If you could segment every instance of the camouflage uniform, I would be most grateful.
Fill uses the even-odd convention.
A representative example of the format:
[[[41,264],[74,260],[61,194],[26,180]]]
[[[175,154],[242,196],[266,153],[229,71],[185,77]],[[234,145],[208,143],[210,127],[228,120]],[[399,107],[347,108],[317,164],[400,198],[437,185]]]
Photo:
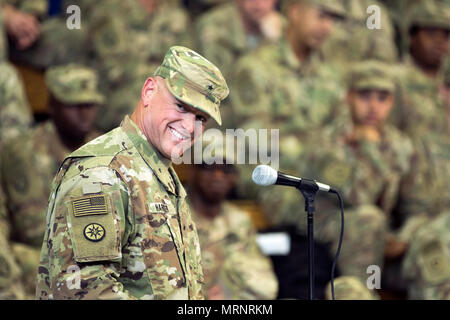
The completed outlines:
[[[4,26],[4,19],[2,9],[3,1],[5,0],[0,0],[0,61],[3,62],[7,57],[7,47],[6,32]]]
[[[270,39],[262,34],[257,35],[247,34],[244,27],[239,9],[234,1],[229,1],[207,12],[198,18],[195,25],[197,46],[199,51],[206,57],[216,64],[220,69],[225,71],[225,77],[230,75],[234,64],[239,57],[258,47],[264,42],[272,42],[277,39]],[[280,25],[284,27],[284,18],[278,13],[278,19],[283,21]]]
[[[367,287],[359,278],[350,276],[344,276],[334,279],[335,300],[379,300],[379,297],[370,290]],[[331,288],[331,284],[328,284],[326,289],[325,294],[327,300],[332,300]]]
[[[347,140],[350,127],[332,127],[311,132],[301,146],[296,148],[298,154],[294,158],[284,155],[280,163],[282,168],[295,175],[301,172],[302,176],[316,179],[331,185],[340,191],[344,201],[345,213],[345,230],[342,250],[338,265],[342,274],[358,276],[362,279],[367,278],[366,269],[369,265],[375,264],[381,267],[383,263],[384,239],[391,211],[396,203],[401,181],[409,172],[413,159],[413,149],[410,140],[393,127],[385,125],[381,133],[381,139],[379,143],[364,139],[354,144]],[[306,219],[303,215],[302,196],[294,189],[287,189],[275,194],[272,188],[263,188],[260,193],[267,215],[275,224],[296,224],[301,232],[306,233]],[[316,199],[315,238],[319,241],[332,244],[331,251],[333,255],[337,247],[340,229],[339,203],[333,195],[318,195]],[[392,78],[387,78],[386,66],[376,62],[363,62],[353,69],[349,81],[354,88],[381,88],[393,92],[394,84]],[[347,104],[339,107],[348,109]]]
[[[14,57],[14,61],[23,64],[30,66],[39,70],[43,70],[51,66],[65,64],[72,62],[82,63],[86,62],[87,26],[88,19],[84,19],[83,12],[88,12],[84,6],[83,1],[77,0],[65,3],[60,16],[48,17],[48,2],[44,0],[5,0],[18,9],[27,13],[35,15],[40,21],[40,34],[35,44],[24,50],[19,50],[12,46],[10,48],[10,56]],[[81,29],[68,29],[66,20],[71,15],[66,13],[67,6],[72,4],[80,6],[81,16],[80,20],[81,24]]]
[[[2,62],[0,65],[0,146],[5,142],[17,136],[22,132],[30,128],[32,123],[32,116],[22,83],[21,79],[12,65],[6,62]]]
[[[335,108],[338,101],[343,97],[343,90],[339,83],[341,79],[339,69],[335,66],[327,63],[322,53],[318,51],[311,52],[309,56],[300,62],[294,52],[286,36],[283,36],[277,43],[265,45],[239,59],[233,70],[232,84],[233,88],[231,98],[234,113],[239,120],[238,126],[258,128],[283,128],[279,136],[297,135],[315,127],[323,126],[335,120],[338,112]],[[315,5],[327,12],[338,15],[342,15],[343,9],[339,2],[320,0],[311,0],[311,5]]]
[[[11,230],[12,250],[22,270],[23,282],[29,296],[34,296],[36,285],[36,276],[39,260],[39,254],[45,229],[45,213],[52,179],[64,159],[71,151],[63,143],[53,122],[49,120],[26,132],[5,144],[2,153],[2,183],[6,197],[6,204],[9,214],[8,222]],[[92,70],[74,65],[50,68],[47,74],[47,85],[51,93],[65,103],[72,104],[89,102],[98,103],[102,102],[102,96],[97,92],[95,74]],[[98,136],[98,132],[92,131],[85,140],[87,142]],[[82,83],[90,83],[83,87]]]
[[[388,62],[395,62],[398,60],[397,53],[397,49],[394,42],[394,29],[389,17],[387,10],[380,2],[367,0],[343,0],[347,15],[344,20],[339,22],[329,38],[324,45],[323,51],[327,60],[339,63],[350,63],[367,59],[379,59]],[[369,17],[366,11],[370,5],[375,5],[380,7],[380,23],[381,29],[369,29],[366,24]]]
[[[414,239],[411,243],[403,262],[403,275],[409,282],[408,294],[410,299],[450,300],[450,254],[448,249],[450,244],[450,211],[446,210],[437,217],[422,225],[415,235]]]
[[[205,279],[205,292],[215,285],[219,285],[224,293],[225,299],[275,299],[277,295],[278,284],[269,259],[262,254],[256,242],[256,231],[247,214],[230,203],[225,202],[220,214],[211,220],[198,214],[194,214],[194,220],[197,225],[202,255],[202,263]]]
[[[9,231],[10,231],[8,219],[8,215],[5,203],[5,198],[3,192],[0,186],[0,300],[21,299],[25,297],[24,289],[20,280],[20,274],[21,276],[20,268],[14,258],[9,242]]]
[[[442,102],[439,98],[439,77],[433,78],[429,76],[416,64],[411,56],[407,56],[402,67],[401,66],[397,72],[400,81],[400,89],[398,93],[398,102],[392,114],[392,119],[396,126],[397,126],[409,136],[415,140],[430,131],[442,133],[446,125],[446,119]],[[410,11],[407,15],[407,21],[404,32],[406,35],[412,26],[423,26],[438,27],[450,30],[450,4],[437,1],[425,1],[410,9]]]
[[[91,42],[95,65],[103,79],[103,89],[107,97],[108,109],[99,117],[97,122],[100,128],[106,131],[118,126],[124,115],[131,113],[138,101],[142,87],[147,77],[155,71],[167,50],[173,45],[190,46],[191,38],[189,31],[190,20],[188,14],[184,9],[170,5],[161,0],[155,12],[147,14],[138,1],[103,0],[97,3],[92,14],[93,22],[91,28]]]
[[[279,149],[284,159],[297,159],[302,151],[303,146],[301,142],[303,136],[311,129],[341,124],[347,122],[346,110],[339,107],[339,102],[343,97],[343,89],[339,82],[340,71],[333,66],[326,63],[318,52],[309,57],[307,61],[299,62],[286,39],[284,38],[278,43],[265,46],[239,59],[231,83],[231,99],[233,118],[231,127],[248,129],[252,128],[279,129]],[[255,192],[255,185],[250,179],[252,166],[242,166],[243,173],[239,188],[245,189],[246,197],[253,197]]]
[[[185,199],[186,193],[168,159],[162,157],[127,115],[120,127],[88,143],[66,158],[53,183],[47,215],[47,228],[42,248],[36,296],[41,299],[203,299],[202,287],[203,280],[197,231]],[[171,93],[178,99],[206,112],[220,123],[219,103],[228,95],[228,88],[218,69],[205,59],[194,52],[182,47],[172,47],[155,74],[164,78]],[[72,285],[75,277],[79,277],[81,286]]]

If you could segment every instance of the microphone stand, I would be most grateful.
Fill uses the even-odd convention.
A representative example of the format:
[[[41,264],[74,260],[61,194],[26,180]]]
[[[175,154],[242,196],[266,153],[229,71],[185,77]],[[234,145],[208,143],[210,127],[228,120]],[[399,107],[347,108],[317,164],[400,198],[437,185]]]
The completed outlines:
[[[305,199],[305,210],[307,214],[307,226],[308,248],[308,296],[309,300],[313,300],[314,284],[314,241],[313,220],[315,209],[314,203],[316,194],[319,189],[318,185],[312,180],[302,179],[300,183],[296,187],[303,195]]]

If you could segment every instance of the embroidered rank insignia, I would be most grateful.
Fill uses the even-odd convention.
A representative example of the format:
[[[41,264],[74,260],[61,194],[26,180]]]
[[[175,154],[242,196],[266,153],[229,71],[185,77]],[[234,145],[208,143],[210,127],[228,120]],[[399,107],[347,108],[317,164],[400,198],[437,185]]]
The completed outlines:
[[[89,224],[85,227],[83,232],[86,239],[90,241],[97,242],[103,239],[106,233],[104,227],[101,225],[96,223],[93,223]]]
[[[100,215],[107,214],[108,212],[106,197],[104,194],[96,194],[94,195],[89,195],[76,198],[72,200],[73,212],[76,217],[82,216],[95,215]]]

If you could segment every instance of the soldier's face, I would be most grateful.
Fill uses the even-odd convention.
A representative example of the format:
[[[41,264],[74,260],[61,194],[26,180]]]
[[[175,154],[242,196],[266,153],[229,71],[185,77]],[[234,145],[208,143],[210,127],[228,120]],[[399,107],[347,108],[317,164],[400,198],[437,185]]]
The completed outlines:
[[[390,113],[394,103],[394,95],[388,91],[382,90],[361,90],[357,91],[350,91],[347,96],[347,101],[351,109],[351,113],[353,121],[356,125],[368,126],[380,128],[385,122]]]
[[[309,5],[293,3],[288,10],[288,15],[290,26],[295,34],[295,38],[305,46],[311,49],[318,49],[328,37],[333,29],[334,19],[331,15],[320,9]]]
[[[66,136],[78,139],[82,139],[88,135],[88,133],[92,131],[94,127],[94,123],[98,110],[98,106],[94,104],[80,104],[74,105],[64,104],[53,100],[51,103],[51,108],[52,118],[61,133],[62,131]]]
[[[236,3],[245,17],[249,20],[254,23],[258,23],[262,18],[271,12],[275,10],[275,7],[277,0],[235,0]]]
[[[449,52],[449,31],[444,29],[436,28],[419,28],[411,37],[411,51],[414,57],[419,60],[420,63],[428,67],[439,68],[443,60]]]
[[[210,116],[205,113],[193,108],[176,99],[170,92],[167,87],[164,79],[157,77],[155,78],[149,78],[144,86],[142,99],[144,104],[144,117],[142,125],[144,133],[151,144],[165,157],[169,159],[173,159],[182,155],[195,141],[203,132],[207,121]]]
[[[192,177],[192,182],[196,191],[198,192],[204,201],[211,203],[217,203],[225,200],[227,196],[236,183],[237,177],[237,172],[235,167],[230,164],[213,164],[209,165],[203,164],[203,165],[194,165],[194,173]]]

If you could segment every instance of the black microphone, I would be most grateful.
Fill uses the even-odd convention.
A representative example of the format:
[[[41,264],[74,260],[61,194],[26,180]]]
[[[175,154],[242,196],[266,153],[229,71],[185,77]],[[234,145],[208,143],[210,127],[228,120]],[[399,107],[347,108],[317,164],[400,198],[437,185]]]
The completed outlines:
[[[312,180],[299,178],[294,176],[288,175],[281,172],[275,170],[269,166],[265,165],[258,165],[254,170],[252,174],[252,179],[257,185],[264,186],[276,185],[291,186],[302,190],[302,181],[314,184],[317,186],[317,190],[335,193],[335,190],[328,185]]]

